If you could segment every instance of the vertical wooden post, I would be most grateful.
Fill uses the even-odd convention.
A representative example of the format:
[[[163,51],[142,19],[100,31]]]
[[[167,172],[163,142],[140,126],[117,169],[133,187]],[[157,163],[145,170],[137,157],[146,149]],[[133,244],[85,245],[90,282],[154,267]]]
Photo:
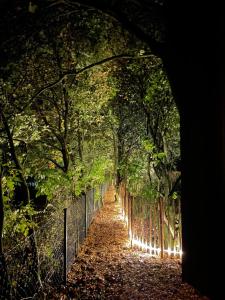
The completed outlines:
[[[127,225],[129,229],[129,200],[128,202],[129,198],[128,200],[129,194],[127,190],[126,195],[126,209],[127,221]]]
[[[172,238],[172,234],[170,230],[171,223],[170,220],[170,207],[168,203],[167,208],[168,212],[167,217],[168,221],[167,232],[168,237],[167,235],[167,240],[168,250],[170,249],[168,248],[172,249],[172,242],[171,244]],[[172,253],[170,253],[168,252],[168,257],[172,257]]]
[[[129,237],[130,227],[130,196],[128,191],[127,196],[127,208],[128,208],[127,212],[127,216],[128,224],[127,223],[128,227],[127,225],[128,229],[128,235]]]
[[[152,228],[152,246],[154,249],[155,245],[155,215],[154,204],[152,204],[151,210],[152,222],[151,220]],[[154,250],[152,250],[152,254],[154,254]]]
[[[181,223],[182,225],[181,214],[181,202],[179,199],[179,248],[182,249],[182,230]],[[180,259],[182,258],[180,255]]]
[[[123,187],[121,184],[120,189],[120,198],[121,204],[122,214],[124,210],[124,204],[123,191]]]
[[[64,252],[63,250],[64,258],[64,262],[63,277],[64,285],[68,284],[67,283],[67,208],[64,208]]]
[[[135,197],[131,196],[130,198],[131,204],[131,230],[130,231],[131,235],[130,240],[131,238],[131,248],[133,246],[132,242],[133,238],[133,198]]]
[[[175,200],[173,200],[172,205],[173,211],[172,209],[173,223],[173,229],[174,235],[172,240],[172,244],[173,250],[176,250],[176,241],[177,237],[176,226],[176,213],[175,204]],[[176,256],[175,253],[174,256]]]
[[[99,208],[103,206],[103,197],[102,184],[100,184],[99,187],[100,198],[98,204],[99,202],[98,209],[101,209]]]
[[[84,196],[85,206],[85,237],[87,237],[88,222],[88,218],[87,203],[87,197],[85,192]]]
[[[154,209],[154,248],[156,249],[158,245],[157,243],[158,241],[157,242],[158,236],[158,203],[156,203]],[[154,254],[157,254],[156,250],[154,250]]]
[[[164,256],[164,229],[163,222],[164,224],[163,216],[164,212],[163,211],[163,199],[164,198],[160,197],[159,204],[159,211],[160,227],[160,243],[161,251],[160,255],[162,259]]]
[[[92,216],[94,216],[95,210],[95,188],[92,189],[93,197],[93,212]]]
[[[126,193],[126,187],[124,187],[124,220],[126,220],[126,195],[127,191]]]
[[[79,230],[79,226],[77,226],[77,254],[79,252],[80,246],[80,235],[79,232],[80,234]]]
[[[152,249],[151,251],[152,243],[152,213],[151,206],[150,204],[149,213],[149,241],[150,251],[149,249],[150,256],[152,253]]]
[[[77,234],[76,232],[75,245],[75,256],[79,255],[78,254],[78,239]],[[78,221],[76,218],[75,224],[75,228],[79,227],[78,226]]]

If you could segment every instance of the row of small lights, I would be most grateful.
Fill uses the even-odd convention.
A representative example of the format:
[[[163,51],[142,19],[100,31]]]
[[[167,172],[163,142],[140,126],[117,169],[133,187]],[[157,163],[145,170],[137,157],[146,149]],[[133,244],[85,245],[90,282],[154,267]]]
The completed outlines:
[[[136,237],[132,237],[132,234],[130,230],[129,234],[130,240],[132,245],[135,245],[142,249],[142,250],[149,251],[148,255],[149,254],[151,256],[159,256],[161,252],[161,249],[156,247],[153,247],[142,241]],[[183,254],[182,250],[180,249],[178,252],[176,249],[172,250],[171,248],[167,248],[169,249],[164,249],[163,252],[168,254],[168,256],[174,255],[175,256],[179,256],[179,258],[181,258]],[[124,210],[122,210],[122,214],[125,221],[128,226],[128,218],[125,214]]]
[[[149,253],[147,253],[151,256],[159,256],[161,251],[161,249],[156,247],[152,247],[152,246],[147,244],[136,238],[133,238],[131,239],[132,245],[135,245],[142,249],[143,250],[151,252]],[[183,254],[182,250],[177,251],[176,249],[173,250],[170,248],[166,249],[164,249],[163,252],[168,254],[168,256],[171,256],[172,254],[181,258]]]

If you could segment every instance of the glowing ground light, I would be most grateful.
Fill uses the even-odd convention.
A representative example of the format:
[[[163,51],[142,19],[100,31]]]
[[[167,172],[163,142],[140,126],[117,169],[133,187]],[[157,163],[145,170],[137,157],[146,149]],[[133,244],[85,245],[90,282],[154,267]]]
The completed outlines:
[[[161,249],[157,247],[152,247],[152,246],[147,244],[140,240],[135,238],[132,238],[132,245],[136,245],[137,246],[143,250],[151,252],[148,254],[151,256],[159,256],[161,251]],[[181,258],[183,254],[181,249],[178,251],[174,249],[175,250],[171,250],[169,247],[168,249],[164,249],[163,253],[168,253],[169,257],[172,254],[179,256]]]
[[[151,256],[155,257],[160,255],[161,249],[158,247],[153,247],[142,240],[138,239],[139,238],[132,237],[132,233],[130,229],[129,231],[129,235],[130,241],[132,244],[137,246],[143,250],[145,250]],[[168,254],[169,258],[173,253],[174,256],[178,256],[180,258],[182,257],[183,253],[181,249],[178,251],[175,249],[173,250],[170,248],[166,249],[165,248],[163,252]],[[126,215],[124,210],[122,208],[122,217],[128,226],[128,218]]]

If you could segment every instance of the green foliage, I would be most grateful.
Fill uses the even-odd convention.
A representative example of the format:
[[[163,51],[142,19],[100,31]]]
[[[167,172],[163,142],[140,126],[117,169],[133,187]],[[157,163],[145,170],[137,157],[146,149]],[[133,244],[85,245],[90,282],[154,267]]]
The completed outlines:
[[[146,152],[152,153],[155,148],[154,144],[150,141],[147,139],[146,139],[142,141],[142,146]]]
[[[25,237],[28,236],[29,232],[31,228],[35,228],[36,224],[32,219],[32,218],[36,213],[32,206],[31,205],[27,205],[19,209],[13,210],[9,208],[11,207],[6,207],[5,216],[5,222],[3,234],[4,238],[10,238],[18,236],[16,235],[21,235]]]
[[[33,223],[25,218],[26,213],[31,218],[35,212],[29,204],[18,211],[12,204],[13,193],[19,177],[15,165],[7,131],[2,121],[5,116],[12,139],[16,157],[20,165],[24,178],[31,176],[35,178],[39,195],[46,195],[49,201],[54,202],[57,196],[62,203],[70,193],[79,195],[89,187],[95,187],[104,182],[107,176],[113,174],[122,180],[126,180],[129,188],[133,193],[142,195],[153,201],[158,192],[165,195],[171,183],[167,179],[170,171],[175,167],[174,162],[179,156],[179,116],[175,106],[167,78],[160,59],[156,57],[140,58],[144,53],[150,53],[150,49],[120,28],[116,22],[96,12],[77,10],[75,19],[73,14],[66,14],[61,18],[62,12],[54,11],[51,16],[51,26],[41,22],[39,29],[26,39],[21,38],[27,51],[22,51],[18,60],[9,63],[2,67],[0,99],[0,121],[1,125],[0,144],[4,146],[4,176],[3,181],[4,199],[7,218],[5,233],[12,231],[26,235]],[[76,75],[79,70],[100,60],[122,53],[139,54],[139,60],[127,59],[114,60],[103,65],[99,64]],[[9,43],[6,49],[7,53],[14,51],[14,46]]]
[[[171,196],[173,200],[176,200],[178,197],[178,193],[177,192],[173,192],[172,196]]]
[[[18,172],[14,169],[10,169],[8,176],[4,176],[2,179],[2,183],[3,195],[5,219],[4,226],[3,234],[4,238],[11,238],[17,235],[21,235],[25,237],[29,234],[29,230],[35,227],[35,222],[32,221],[32,218],[36,213],[33,207],[29,203],[25,206],[15,209],[13,205],[13,202],[15,187],[21,184],[20,177],[19,179]],[[4,167],[9,167],[9,165],[5,163]]]
[[[157,192],[157,187],[156,185],[152,183],[150,184],[151,183],[146,183],[141,190],[140,193],[143,198],[150,202],[156,202],[157,200],[157,196],[158,190]]]
[[[89,165],[89,164],[83,167],[76,170],[77,172],[75,176],[76,180],[75,187],[75,194],[78,195],[83,191],[85,191],[87,187],[98,187],[100,183],[104,183],[106,179],[106,175],[112,168],[112,161],[103,157],[96,157],[94,161]],[[81,177],[81,170],[83,171]]]
[[[2,180],[3,198],[4,202],[4,206],[8,208],[11,204],[12,201],[14,197],[14,193],[16,186],[20,186],[21,182],[20,171],[16,170],[14,166],[9,163],[4,163],[6,164],[2,164],[3,168],[7,168],[8,171],[6,176],[3,175]]]
[[[100,191],[100,187],[98,185],[95,189],[94,198],[94,202],[95,204],[100,201],[101,195]]]
[[[71,178],[70,174],[66,174],[66,176],[61,170],[55,169],[46,169],[36,176],[38,183],[37,187],[38,191],[37,196],[42,195],[46,195],[49,201],[53,199],[57,191],[61,189],[62,187],[66,190],[71,191],[72,187]]]
[[[139,63],[135,62],[129,63],[121,68],[121,73],[117,70],[114,75],[117,76],[118,102],[114,111],[118,121],[118,161],[117,172],[118,176],[126,180],[128,187],[133,194],[144,196],[152,199],[160,194],[165,196],[168,195],[171,184],[170,174],[171,170],[175,170],[175,161],[180,157],[179,146],[179,115],[173,99],[168,80],[162,66],[161,62],[157,57],[150,60],[141,60]]]

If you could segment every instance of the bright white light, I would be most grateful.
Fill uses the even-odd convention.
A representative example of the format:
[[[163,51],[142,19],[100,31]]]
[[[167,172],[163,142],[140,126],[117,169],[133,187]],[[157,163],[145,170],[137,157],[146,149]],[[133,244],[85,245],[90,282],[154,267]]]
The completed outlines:
[[[129,233],[129,239],[132,240],[132,232],[130,228]]]
[[[156,247],[152,247],[152,246],[145,243],[141,240],[134,236],[132,239],[132,245],[136,245],[137,246],[141,249],[143,250],[144,249],[147,253],[148,249],[150,253],[148,254],[151,256],[159,256],[161,251],[161,249]],[[170,248],[166,249],[164,249],[164,253],[168,253],[169,257],[172,254],[177,255],[181,258],[183,254],[182,250],[176,251],[178,250],[173,250]],[[153,252],[154,254],[151,253]]]
[[[147,244],[147,243],[146,241],[144,248],[145,246],[146,253],[148,251],[149,247]]]

